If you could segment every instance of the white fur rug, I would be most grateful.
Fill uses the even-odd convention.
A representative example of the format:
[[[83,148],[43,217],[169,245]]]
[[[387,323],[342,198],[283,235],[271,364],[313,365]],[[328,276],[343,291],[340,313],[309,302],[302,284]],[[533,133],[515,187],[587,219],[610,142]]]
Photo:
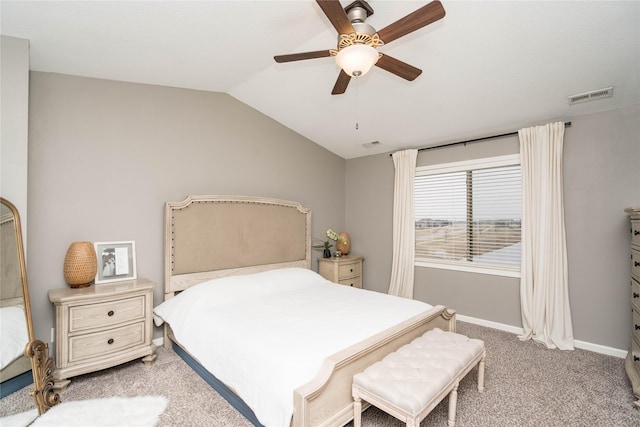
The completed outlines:
[[[84,400],[63,402],[53,407],[35,421],[31,426],[38,427],[152,427],[157,425],[159,416],[164,412],[169,400],[162,396],[140,396],[131,398],[115,397],[102,399]]]

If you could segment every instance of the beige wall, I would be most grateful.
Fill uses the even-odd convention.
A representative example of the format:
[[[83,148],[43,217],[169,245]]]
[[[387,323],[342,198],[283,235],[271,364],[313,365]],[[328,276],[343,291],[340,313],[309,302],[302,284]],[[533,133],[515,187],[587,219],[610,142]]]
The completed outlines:
[[[26,236],[27,222],[27,186],[28,174],[27,170],[28,122],[28,98],[29,82],[28,78],[29,62],[29,41],[13,37],[1,36],[0,41],[1,63],[1,103],[0,108],[1,112],[0,177],[0,195],[13,203],[18,210],[21,217],[22,233]]]
[[[223,94],[31,72],[29,126],[29,270],[37,336],[48,342],[54,313],[46,295],[49,288],[65,287],[61,269],[66,249],[72,241],[136,240],[139,274],[162,284],[162,206],[166,200],[179,200],[188,194],[252,194],[296,200],[313,209],[313,235],[322,236],[327,227],[348,230],[352,238],[352,253],[365,256],[364,281],[366,288],[386,293],[390,275],[393,186],[393,164],[388,154],[343,160],[247,106]],[[565,137],[565,188],[571,305],[576,339],[621,349],[628,347],[631,318],[628,308],[628,224],[622,208],[640,203],[640,173],[637,166],[640,155],[640,107],[635,107],[575,118]],[[456,308],[460,314],[520,327],[518,280],[476,274],[417,268],[415,298]],[[493,155],[496,142],[432,151],[427,162],[455,160],[460,155]],[[497,142],[513,148],[516,139]],[[161,299],[161,288],[157,288],[156,305]]]
[[[298,201],[313,210],[313,235],[322,236],[327,227],[344,228],[344,160],[253,109],[225,94],[119,82],[32,71],[30,78],[29,153],[29,275],[36,333],[39,338],[48,341],[54,320],[53,305],[48,301],[47,290],[66,286],[62,269],[65,253],[70,243],[77,240],[98,241],[136,240],[138,275],[156,281],[155,304],[161,303],[163,270],[163,204],[167,201],[178,201],[190,194],[233,194],[266,196]]]
[[[640,203],[640,105],[629,108],[574,118],[572,127],[565,131],[564,168],[565,211],[569,267],[570,297],[575,339],[624,350],[629,344],[631,317],[629,297],[629,223],[622,209]],[[364,266],[364,286],[384,293],[388,290],[391,267],[392,211],[394,166],[388,154],[348,160],[346,164],[346,224],[358,253],[367,257]],[[457,310],[460,314],[521,328],[519,289],[519,279],[417,267],[415,278],[415,298],[435,304],[442,304]],[[496,147],[508,149],[517,145],[517,138],[505,138],[500,140],[428,151],[429,160],[421,153],[419,157],[421,164],[459,160],[465,156],[496,155]]]

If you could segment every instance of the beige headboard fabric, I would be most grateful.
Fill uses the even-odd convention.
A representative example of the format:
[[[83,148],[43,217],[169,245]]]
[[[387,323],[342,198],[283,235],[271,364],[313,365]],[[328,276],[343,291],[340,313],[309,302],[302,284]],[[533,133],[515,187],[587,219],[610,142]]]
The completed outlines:
[[[275,268],[280,265],[298,265],[307,268],[311,267],[310,244],[311,211],[296,202],[275,199],[243,196],[189,196],[184,201],[165,203],[165,293],[183,289],[196,283],[174,285],[187,279],[202,281],[214,276],[229,275],[221,272],[239,274],[249,268],[260,270]]]

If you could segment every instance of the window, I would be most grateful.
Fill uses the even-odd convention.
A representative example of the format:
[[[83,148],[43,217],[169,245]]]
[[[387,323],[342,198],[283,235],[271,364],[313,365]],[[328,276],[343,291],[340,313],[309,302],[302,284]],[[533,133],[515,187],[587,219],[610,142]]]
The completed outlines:
[[[521,244],[521,175],[518,154],[478,160],[452,163],[417,168],[414,185],[415,197],[415,226],[416,240],[415,249],[416,265],[512,276],[519,276]]]

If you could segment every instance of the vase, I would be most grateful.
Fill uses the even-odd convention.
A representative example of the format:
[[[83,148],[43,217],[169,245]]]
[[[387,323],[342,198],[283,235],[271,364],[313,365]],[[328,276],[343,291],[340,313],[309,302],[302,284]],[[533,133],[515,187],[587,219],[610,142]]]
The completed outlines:
[[[328,249],[324,249],[323,254],[323,258],[331,258],[331,253],[330,249],[326,248]]]
[[[350,238],[347,232],[340,232],[339,234],[339,238],[336,243],[336,249],[340,251],[343,255],[348,255],[348,254],[350,250]]]

